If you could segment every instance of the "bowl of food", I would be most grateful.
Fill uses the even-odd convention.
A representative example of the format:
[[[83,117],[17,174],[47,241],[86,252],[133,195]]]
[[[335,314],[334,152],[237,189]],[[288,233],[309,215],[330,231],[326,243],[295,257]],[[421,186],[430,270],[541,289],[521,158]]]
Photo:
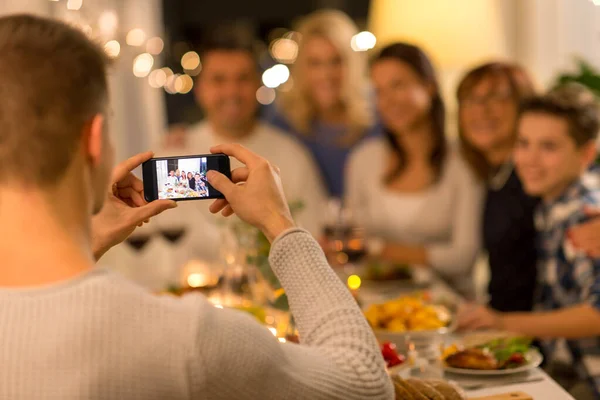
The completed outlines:
[[[442,359],[445,372],[466,375],[506,375],[524,372],[539,366],[543,360],[541,353],[531,345],[531,338],[514,336],[516,337],[502,337],[490,340],[486,342],[469,346],[454,344],[445,348],[442,354]]]
[[[425,294],[413,294],[415,295],[404,296],[379,304],[373,304],[364,309],[364,314],[372,328],[376,337],[380,343],[388,342],[393,343],[402,351],[410,352],[414,351],[418,356],[430,359],[437,359],[439,355],[439,345],[442,337],[455,329],[455,319],[448,306],[434,302]]]

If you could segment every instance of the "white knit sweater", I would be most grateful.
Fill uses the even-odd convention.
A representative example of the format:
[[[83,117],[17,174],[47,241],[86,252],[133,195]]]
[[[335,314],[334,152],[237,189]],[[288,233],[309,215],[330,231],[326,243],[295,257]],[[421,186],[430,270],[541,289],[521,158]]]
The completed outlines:
[[[104,269],[98,269],[66,282],[41,288],[15,289],[0,289],[0,400],[71,399],[229,399],[393,399],[393,390],[376,342],[369,327],[352,297],[328,265],[317,243],[307,232],[296,229],[283,233],[273,245],[269,261],[286,290],[303,344],[280,344],[270,332],[244,313],[214,307],[201,295],[190,295],[182,299],[153,295]]]

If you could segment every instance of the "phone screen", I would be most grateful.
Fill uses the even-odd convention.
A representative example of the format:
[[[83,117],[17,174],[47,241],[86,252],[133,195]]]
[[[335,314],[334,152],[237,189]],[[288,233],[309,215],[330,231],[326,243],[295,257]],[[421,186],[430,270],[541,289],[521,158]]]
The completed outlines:
[[[154,158],[143,164],[144,193],[147,201],[152,201],[157,199],[184,200],[193,200],[223,198],[220,192],[211,186],[206,177],[208,170],[217,170],[230,178],[230,169],[229,158],[223,154],[212,154],[210,155],[201,155]]]

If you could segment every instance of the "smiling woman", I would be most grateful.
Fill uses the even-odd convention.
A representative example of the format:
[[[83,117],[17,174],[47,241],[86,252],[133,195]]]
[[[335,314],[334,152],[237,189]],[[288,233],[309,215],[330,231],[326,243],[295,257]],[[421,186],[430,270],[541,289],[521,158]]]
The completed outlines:
[[[341,197],[344,191],[344,169],[347,157],[352,147],[360,142],[363,137],[376,135],[376,131],[371,129],[372,121],[372,111],[367,98],[366,58],[364,53],[352,50],[351,44],[358,30],[353,21],[342,12],[331,10],[320,10],[305,17],[296,28],[301,38],[296,62],[291,66],[291,80],[293,87],[290,91],[282,92],[276,108],[269,116],[270,121],[283,129],[291,132],[307,146],[319,165],[323,177],[332,196]]]

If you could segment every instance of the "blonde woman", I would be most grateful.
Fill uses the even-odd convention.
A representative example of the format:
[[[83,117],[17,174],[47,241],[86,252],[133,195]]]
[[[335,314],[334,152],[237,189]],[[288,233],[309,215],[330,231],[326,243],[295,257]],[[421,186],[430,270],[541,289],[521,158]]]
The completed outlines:
[[[372,121],[371,108],[367,96],[368,82],[366,72],[366,57],[364,53],[354,52],[351,48],[351,39],[359,31],[352,20],[344,13],[332,10],[321,10],[308,15],[302,19],[296,29],[300,34],[298,57],[291,69],[291,76],[294,87],[288,92],[282,92],[275,109],[269,113],[268,119],[275,125],[293,133],[309,148],[319,166],[330,195],[341,198],[344,190],[344,168],[347,156],[351,148],[366,136],[373,135],[377,131],[371,128]]]

